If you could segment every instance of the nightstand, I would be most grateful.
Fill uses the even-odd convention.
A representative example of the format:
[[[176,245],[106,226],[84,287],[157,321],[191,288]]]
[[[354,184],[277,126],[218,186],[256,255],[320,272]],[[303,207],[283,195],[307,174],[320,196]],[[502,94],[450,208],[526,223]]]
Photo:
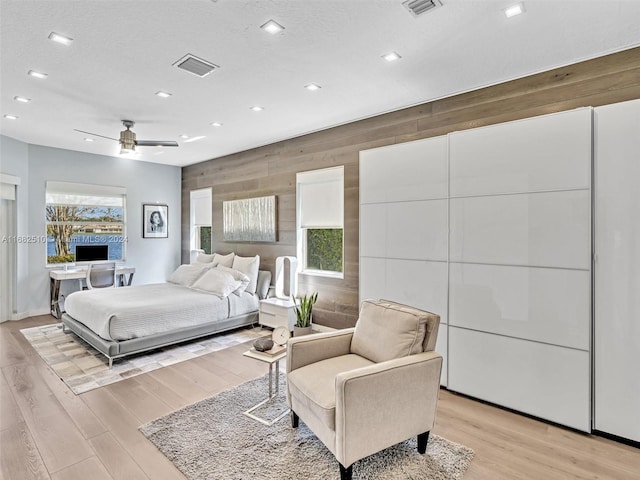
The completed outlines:
[[[259,324],[262,326],[266,326],[274,328],[281,326],[286,327],[289,331],[293,331],[293,328],[296,322],[295,306],[292,300],[288,299],[282,299],[273,297],[275,298],[268,298],[260,301],[259,314]]]

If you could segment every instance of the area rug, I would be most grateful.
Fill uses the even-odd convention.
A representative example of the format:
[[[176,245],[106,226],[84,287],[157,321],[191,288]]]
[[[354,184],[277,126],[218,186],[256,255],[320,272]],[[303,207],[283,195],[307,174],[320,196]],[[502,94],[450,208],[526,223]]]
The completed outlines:
[[[108,359],[75,334],[65,334],[62,330],[62,323],[47,325],[19,330],[40,356],[76,395],[135,376],[252,340],[270,332],[259,328],[245,328],[155,350],[142,354],[134,355],[115,360],[110,370],[108,366]]]
[[[241,413],[266,398],[268,390],[267,375],[184,408],[140,427],[141,432],[154,443],[165,456],[190,480],[216,480],[220,479],[249,480],[278,480],[287,479],[321,480],[340,479],[338,463],[329,451],[301,421],[297,429],[291,429],[288,415],[271,426],[266,426],[247,417]],[[431,434],[425,456],[418,454],[415,438],[356,462],[353,467],[353,478],[360,480],[457,480],[462,478],[475,454],[471,449]],[[280,392],[271,405],[257,413],[268,419],[276,418],[279,413],[287,409],[284,393],[286,386],[281,374]]]

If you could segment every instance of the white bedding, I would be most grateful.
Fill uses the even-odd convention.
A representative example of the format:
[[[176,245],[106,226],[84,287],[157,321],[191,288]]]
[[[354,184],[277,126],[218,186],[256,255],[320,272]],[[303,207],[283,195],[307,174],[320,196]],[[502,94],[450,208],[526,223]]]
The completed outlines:
[[[258,296],[244,292],[240,297],[234,294],[224,298],[187,287],[170,283],[163,283],[117,288],[87,290],[70,294],[65,301],[65,310],[69,315],[89,328],[101,337],[108,340],[126,340],[220,320],[258,310]]]

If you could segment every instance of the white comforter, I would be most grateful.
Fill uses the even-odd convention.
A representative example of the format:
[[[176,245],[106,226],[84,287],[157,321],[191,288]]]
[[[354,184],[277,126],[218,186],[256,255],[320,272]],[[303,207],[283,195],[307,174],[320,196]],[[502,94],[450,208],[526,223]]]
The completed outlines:
[[[221,320],[234,316],[258,310],[258,297],[245,292],[239,297],[233,294],[223,298],[215,295],[172,283],[163,283],[117,288],[95,289],[70,294],[65,301],[65,310],[69,315],[89,328],[101,337],[108,340],[126,340]]]

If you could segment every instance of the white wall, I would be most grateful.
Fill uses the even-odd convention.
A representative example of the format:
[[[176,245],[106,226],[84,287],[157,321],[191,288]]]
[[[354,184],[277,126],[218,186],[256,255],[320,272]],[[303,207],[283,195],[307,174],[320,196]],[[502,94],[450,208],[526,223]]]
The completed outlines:
[[[27,211],[29,203],[28,190],[29,167],[28,160],[28,145],[12,138],[0,135],[0,172],[19,177],[21,182],[16,191],[16,199],[18,208],[16,222],[16,232],[18,236],[26,236],[28,231],[28,218]],[[28,316],[28,302],[29,266],[28,246],[24,244],[17,244],[16,249],[17,258],[16,273],[17,277],[15,286],[17,293],[16,303],[15,307],[18,313],[18,318]],[[6,270],[2,269],[2,275],[7,274]]]
[[[134,284],[162,282],[180,264],[181,192],[181,168],[115,157],[109,157],[22,143],[7,137],[2,137],[2,172],[21,177],[22,185],[18,200],[18,235],[37,236],[45,235],[45,194],[46,182],[51,180],[125,187],[127,191],[126,222],[127,230],[126,263],[135,267]],[[49,313],[49,278],[46,263],[46,245],[39,243],[24,245],[18,253],[18,311],[21,316]],[[169,206],[169,237],[165,239],[142,239],[142,203],[163,203]],[[66,294],[73,285],[67,285],[61,293]],[[5,154],[13,159],[5,163]]]

